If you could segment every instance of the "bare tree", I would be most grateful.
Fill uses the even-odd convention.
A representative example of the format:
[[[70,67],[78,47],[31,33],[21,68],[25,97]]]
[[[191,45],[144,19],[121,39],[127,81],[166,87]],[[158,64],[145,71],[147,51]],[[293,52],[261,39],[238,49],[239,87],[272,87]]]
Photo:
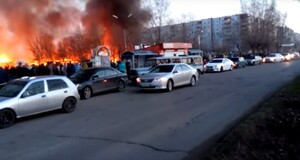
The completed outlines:
[[[261,52],[261,51],[266,52],[270,50],[275,48],[276,41],[274,41],[276,38],[276,30],[278,26],[282,26],[284,24],[285,16],[276,9],[276,4],[275,0],[241,0],[241,6],[242,12],[248,15],[248,29],[246,41],[251,49],[252,53]]]
[[[31,40],[28,40],[29,48],[33,55],[34,59],[35,60],[39,62],[37,63],[41,63],[44,57],[42,49],[40,40],[37,38],[35,38]]]
[[[53,42],[53,37],[47,34],[43,33],[37,37],[33,38],[34,39],[28,41],[30,49],[35,59],[36,60],[40,63],[44,61],[53,61],[55,57],[55,48]]]
[[[164,26],[173,22],[169,20],[168,14],[169,16],[169,8],[170,2],[167,0],[149,0],[151,1],[147,1],[145,5],[151,8],[152,14],[152,18],[150,22],[149,26],[151,29],[146,32],[145,35],[147,39],[148,42],[153,43],[159,43],[163,42],[166,36],[163,31],[163,26]]]
[[[68,58],[68,51],[66,47],[64,45],[63,41],[61,42],[59,42],[58,45],[57,53],[58,59],[59,60],[63,61],[67,56]]]

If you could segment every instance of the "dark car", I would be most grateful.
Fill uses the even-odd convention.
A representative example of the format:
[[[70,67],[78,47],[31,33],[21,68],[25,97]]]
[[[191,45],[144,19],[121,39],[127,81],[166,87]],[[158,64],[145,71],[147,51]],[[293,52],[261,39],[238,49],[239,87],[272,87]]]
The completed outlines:
[[[243,58],[245,57],[232,57],[234,58],[229,58],[233,61],[234,65],[234,68],[245,68],[247,64],[247,61]]]
[[[126,85],[128,81],[127,75],[111,67],[100,67],[98,68],[90,68],[78,71],[70,77],[71,81],[76,85],[82,99],[86,99],[90,98],[93,94],[105,91],[112,90],[116,90],[121,92],[124,91]]]

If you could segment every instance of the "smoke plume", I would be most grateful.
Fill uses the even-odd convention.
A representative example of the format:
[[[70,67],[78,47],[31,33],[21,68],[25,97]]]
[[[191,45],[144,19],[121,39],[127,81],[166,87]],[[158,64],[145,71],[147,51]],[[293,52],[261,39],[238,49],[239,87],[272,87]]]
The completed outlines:
[[[109,0],[111,1],[105,0],[89,0],[86,5],[85,12],[86,13],[83,19],[83,23],[85,27],[89,28],[95,25],[103,27],[103,32],[107,32],[110,36],[109,41],[110,44],[119,45],[116,43],[123,44],[123,32],[125,28],[127,35],[127,39],[132,41],[132,43],[138,40],[139,32],[151,18],[151,12],[145,9],[141,8],[141,0]]]
[[[27,42],[43,34],[51,35],[53,37],[53,41],[49,43],[63,39],[65,37],[72,36],[79,28],[86,32],[91,28],[98,27],[103,35],[109,34],[109,43],[116,45],[120,44],[121,42],[123,30],[125,28],[128,34],[128,40],[136,40],[136,34],[130,36],[130,33],[140,30],[151,17],[150,12],[141,8],[141,0],[0,0],[0,55],[5,54],[14,59],[23,59],[28,60],[30,52]],[[112,17],[112,15],[118,16],[118,19]],[[128,17],[129,13],[132,16]]]

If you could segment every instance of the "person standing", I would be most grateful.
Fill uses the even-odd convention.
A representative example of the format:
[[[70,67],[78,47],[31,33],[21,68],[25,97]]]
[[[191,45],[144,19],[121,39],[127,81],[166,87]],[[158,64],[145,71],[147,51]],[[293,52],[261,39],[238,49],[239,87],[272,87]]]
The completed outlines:
[[[1,67],[0,68],[0,85],[7,82],[9,80],[9,76],[7,72]]]
[[[125,64],[127,76],[129,80],[130,78],[130,74],[131,64],[130,60],[127,60]]]
[[[118,61],[117,64],[117,68],[116,69],[123,73],[127,72],[126,71],[126,68],[124,63],[120,61]]]

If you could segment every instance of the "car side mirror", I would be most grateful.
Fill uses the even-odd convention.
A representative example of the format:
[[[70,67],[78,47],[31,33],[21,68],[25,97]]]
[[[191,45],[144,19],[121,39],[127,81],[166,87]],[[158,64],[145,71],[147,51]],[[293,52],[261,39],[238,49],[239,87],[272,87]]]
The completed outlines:
[[[99,78],[100,77],[96,75],[92,77],[92,80],[95,80]]]
[[[173,74],[179,73],[177,70],[172,72],[174,73]]]

